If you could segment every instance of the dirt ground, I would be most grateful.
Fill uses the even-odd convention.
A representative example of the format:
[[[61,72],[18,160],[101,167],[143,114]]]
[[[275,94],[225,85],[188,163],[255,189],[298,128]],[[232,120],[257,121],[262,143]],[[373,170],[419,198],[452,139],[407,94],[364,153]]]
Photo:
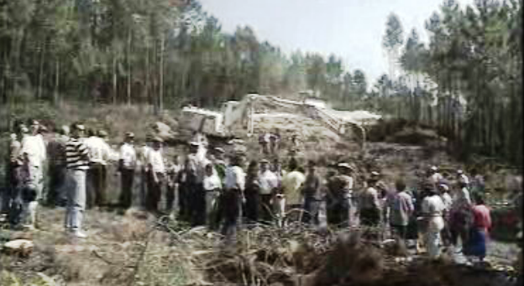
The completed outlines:
[[[518,249],[515,244],[494,241],[490,243],[488,260],[492,267],[458,267],[448,255],[438,262],[431,262],[421,258],[405,261],[403,255],[390,253],[375,242],[351,237],[341,238],[339,233],[329,229],[321,232],[296,225],[281,229],[275,227],[247,229],[240,233],[236,246],[224,245],[218,234],[202,229],[190,229],[179,222],[156,218],[134,209],[123,214],[113,210],[87,210],[86,226],[89,237],[81,241],[69,239],[63,231],[64,209],[42,208],[39,219],[39,230],[29,234],[0,230],[0,240],[6,241],[18,238],[30,238],[36,245],[28,257],[0,254],[0,285],[71,285],[75,286],[120,285],[355,285],[443,285],[514,285],[514,274],[509,267],[516,258]],[[320,164],[320,173],[325,175],[328,165],[335,162],[346,161],[356,166],[357,188],[362,187],[362,182],[370,170],[379,170],[386,184],[392,184],[396,178],[402,175],[410,186],[415,185],[422,171],[431,165],[439,165],[444,172],[451,173],[458,168],[469,170],[468,166],[451,158],[439,144],[409,144],[395,142],[393,135],[385,142],[368,142],[364,151],[354,142],[342,140],[339,136],[316,121],[302,116],[286,116],[275,114],[269,118],[256,118],[255,133],[278,130],[283,139],[278,156],[285,164],[289,147],[289,137],[298,132],[302,145],[297,157],[302,164],[311,158]],[[500,167],[489,174],[488,191],[493,199],[501,200],[507,195],[503,192],[497,193],[510,171]],[[248,158],[256,160],[266,157],[259,151],[258,136],[243,136],[248,152]],[[110,175],[110,196],[114,201],[118,196],[118,179]],[[424,136],[425,140],[442,140],[434,136]],[[495,269],[497,265],[506,265],[506,269]],[[169,148],[171,153],[182,150]]]

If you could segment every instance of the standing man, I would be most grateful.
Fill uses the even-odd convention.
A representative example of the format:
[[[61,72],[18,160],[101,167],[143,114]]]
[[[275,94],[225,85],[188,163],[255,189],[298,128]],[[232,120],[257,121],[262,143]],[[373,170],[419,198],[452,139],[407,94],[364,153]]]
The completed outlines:
[[[368,180],[368,186],[366,190],[362,193],[360,203],[360,216],[362,224],[368,226],[378,226],[380,222],[380,209],[379,194],[377,188],[378,176],[380,175],[376,172],[371,172],[370,178]]]
[[[110,158],[112,152],[110,146],[103,139],[107,137],[107,133],[103,130],[100,130],[97,137],[93,132],[91,137],[87,138],[84,142],[88,149],[89,150],[90,164],[87,174],[87,207],[91,208],[95,206],[100,207],[106,206],[107,202],[106,192],[107,176],[107,170],[106,168],[107,162]]]
[[[289,169],[289,173],[283,176],[282,183],[282,189],[283,197],[277,205],[276,216],[277,214],[278,224],[282,226],[285,214],[286,208],[302,208],[303,204],[301,200],[301,193],[300,191],[306,179],[304,174],[298,170],[298,165],[296,160],[290,160]]]
[[[125,134],[125,138],[124,142],[120,148],[119,157],[119,164],[118,169],[120,173],[121,177],[121,190],[119,202],[122,208],[127,209],[131,207],[132,203],[133,185],[135,169],[137,164],[137,157],[134,145],[134,135],[132,132],[128,132]]]
[[[147,159],[148,179],[147,184],[146,209],[151,212],[158,213],[158,204],[161,198],[162,192],[162,188],[165,171],[165,167],[162,152],[162,148],[163,140],[159,137],[155,137],[153,140],[153,145],[152,149],[148,151]]]
[[[71,126],[72,136],[66,144],[66,161],[68,173],[72,180],[72,185],[67,194],[68,199],[66,212],[65,225],[66,231],[70,232],[75,236],[79,238],[83,238],[87,237],[86,233],[82,231],[82,226],[86,203],[86,172],[89,167],[89,151],[86,145],[79,140],[82,138],[85,129],[83,125],[78,124],[74,124]]]
[[[13,191],[17,188],[18,184],[17,177],[17,169],[23,164],[22,159],[20,156],[21,144],[17,137],[17,134],[14,133],[10,135],[9,155],[8,170],[8,184],[9,190]],[[6,194],[0,194],[2,197],[1,202],[2,200],[2,205],[0,205],[0,211],[7,209],[7,204],[9,200],[10,195]]]
[[[140,192],[139,196],[140,200],[140,206],[145,209],[146,207],[146,200],[148,191],[147,189],[149,169],[148,168],[148,156],[149,152],[152,148],[152,139],[151,135],[147,135],[145,140],[142,145],[139,149],[138,160],[137,164],[140,166]]]
[[[179,156],[174,154],[173,159],[170,163],[169,161],[166,171],[167,184],[166,197],[166,210],[172,218],[176,214],[174,213],[180,210],[178,206],[180,198],[179,191],[178,176],[182,168],[179,162]]]
[[[241,214],[241,205],[244,198],[243,192],[245,187],[245,174],[242,168],[244,157],[242,153],[235,153],[231,159],[231,162],[226,171],[225,185],[225,189],[222,201],[222,205],[220,208],[222,212],[223,224],[221,233],[223,234],[228,242],[236,236],[237,228]]]
[[[426,239],[426,245],[429,257],[432,259],[437,259],[440,255],[440,234],[444,226],[444,221],[442,216],[445,209],[444,203],[442,201],[435,188],[428,188],[428,196],[423,200],[422,205],[422,213],[427,223],[427,228],[425,237]]]
[[[192,220],[192,226],[205,225],[205,192],[203,188],[204,168],[205,163],[199,155],[200,143],[194,141],[190,143],[190,148],[188,156],[188,163],[186,171],[187,173],[187,183],[190,206],[190,216]]]
[[[20,154],[27,160],[28,167],[28,171],[31,175],[29,176],[32,181],[30,185],[33,185],[36,192],[35,200],[29,203],[29,213],[30,221],[27,227],[33,229],[36,227],[36,214],[38,203],[42,196],[43,184],[43,167],[46,156],[46,149],[42,139],[38,134],[39,123],[37,121],[33,121],[31,127],[31,133],[23,137]]]
[[[221,181],[213,167],[213,164],[210,162],[205,165],[205,176],[203,180],[203,188],[205,192],[205,204],[206,224],[210,229],[214,229],[215,216],[216,204],[222,188],[222,184]]]
[[[49,188],[47,202],[50,206],[56,205],[65,206],[67,199],[63,190],[66,185],[67,170],[66,163],[66,145],[69,138],[69,127],[63,125],[57,132],[52,140],[48,143],[49,167]]]
[[[254,160],[249,163],[247,171],[245,187],[244,193],[245,197],[245,207],[243,213],[249,223],[255,223],[259,221],[260,195],[260,191],[259,172],[258,163]]]
[[[330,187],[332,198],[330,206],[331,212],[331,222],[338,225],[342,224],[347,227],[352,225],[353,227],[355,210],[353,200],[353,194],[354,180],[352,174],[354,168],[347,163],[340,163],[337,165],[338,175],[334,176],[330,179]]]
[[[407,228],[410,217],[413,213],[414,209],[411,196],[405,191],[406,186],[403,180],[399,179],[395,183],[396,191],[395,189],[395,194],[393,194],[387,198],[386,208],[389,209],[389,223],[391,227],[394,231],[402,240],[406,240]]]
[[[278,187],[278,179],[276,175],[269,169],[269,161],[265,159],[260,161],[260,171],[258,176],[260,200],[260,205],[256,207],[261,209],[261,222],[270,222],[272,219],[272,207],[271,202],[275,194]]]
[[[304,185],[302,189],[302,195],[304,198],[304,213],[302,217],[302,222],[313,225],[319,225],[319,210],[320,204],[323,199],[323,195],[321,192],[321,181],[320,177],[316,172],[316,165],[314,161],[309,161],[308,166],[308,171]]]

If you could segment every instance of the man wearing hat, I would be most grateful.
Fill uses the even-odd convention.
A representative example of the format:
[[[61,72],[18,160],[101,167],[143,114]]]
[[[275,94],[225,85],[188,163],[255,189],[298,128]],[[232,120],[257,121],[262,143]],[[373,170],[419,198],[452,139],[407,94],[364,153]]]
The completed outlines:
[[[85,140],[85,144],[89,150],[90,164],[87,174],[87,207],[90,208],[95,206],[102,207],[107,204],[106,188],[107,182],[107,170],[106,166],[109,159],[110,161],[112,151],[109,145],[104,140],[107,136],[107,132],[103,130],[99,130],[98,132]]]
[[[137,165],[137,157],[134,145],[134,134],[131,132],[126,132],[124,142],[120,148],[119,155],[119,165],[118,169],[120,173],[121,179],[121,191],[119,201],[120,206],[125,209],[130,208],[132,203],[133,185],[135,169]]]
[[[367,181],[368,185],[365,191],[361,194],[359,206],[360,220],[362,225],[371,226],[378,226],[380,222],[380,210],[379,193],[377,187],[377,183],[379,179],[379,175],[378,172],[372,172],[369,177]]]
[[[65,187],[67,171],[65,154],[66,144],[69,139],[69,129],[67,126],[63,126],[57,130],[52,140],[48,143],[49,163],[49,187],[47,199],[47,203],[51,206],[56,205],[65,206],[66,200]]]
[[[67,203],[65,225],[66,231],[79,238],[83,238],[87,237],[86,233],[82,231],[82,226],[86,203],[86,172],[89,167],[89,151],[86,145],[80,140],[85,132],[85,127],[80,124],[76,123],[71,126],[72,135],[66,144],[66,161],[68,173],[72,181],[72,185],[67,194],[68,199]]]
[[[260,206],[256,206],[261,209],[261,222],[270,222],[272,218],[272,213],[273,209],[271,205],[271,201],[273,197],[276,193],[278,186],[278,179],[275,173],[272,172],[269,167],[269,162],[266,158],[260,161],[260,170],[258,176],[259,188],[260,202]]]
[[[147,188],[146,205],[146,209],[151,212],[158,213],[158,204],[161,198],[162,192],[162,187],[165,174],[166,171],[163,158],[162,149],[163,140],[159,137],[154,137],[152,149],[149,150],[147,156],[148,175]]]
[[[330,219],[331,223],[338,224],[336,225],[342,224],[347,227],[353,225],[353,214],[355,213],[353,201],[353,192],[354,180],[352,175],[353,167],[347,163],[344,162],[337,165],[338,172],[339,174],[331,178],[332,197],[333,196],[329,206],[332,218]]]

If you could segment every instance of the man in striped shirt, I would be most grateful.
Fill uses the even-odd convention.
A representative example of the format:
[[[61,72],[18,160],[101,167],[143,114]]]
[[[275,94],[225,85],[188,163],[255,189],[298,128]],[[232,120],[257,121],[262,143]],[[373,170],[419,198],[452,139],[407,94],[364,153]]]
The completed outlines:
[[[81,230],[86,201],[86,172],[89,167],[89,151],[85,144],[79,140],[82,136],[84,132],[84,126],[77,124],[72,124],[72,136],[66,144],[66,161],[68,173],[72,180],[72,185],[68,192],[67,196],[68,200],[66,213],[65,224],[66,231],[70,232],[75,236],[79,238],[85,238],[87,235]]]

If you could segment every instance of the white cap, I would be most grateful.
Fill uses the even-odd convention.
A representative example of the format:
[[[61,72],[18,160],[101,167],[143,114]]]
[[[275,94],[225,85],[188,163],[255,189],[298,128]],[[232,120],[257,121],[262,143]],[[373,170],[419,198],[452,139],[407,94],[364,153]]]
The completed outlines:
[[[435,171],[437,171],[439,169],[435,166],[431,166],[430,170]]]

